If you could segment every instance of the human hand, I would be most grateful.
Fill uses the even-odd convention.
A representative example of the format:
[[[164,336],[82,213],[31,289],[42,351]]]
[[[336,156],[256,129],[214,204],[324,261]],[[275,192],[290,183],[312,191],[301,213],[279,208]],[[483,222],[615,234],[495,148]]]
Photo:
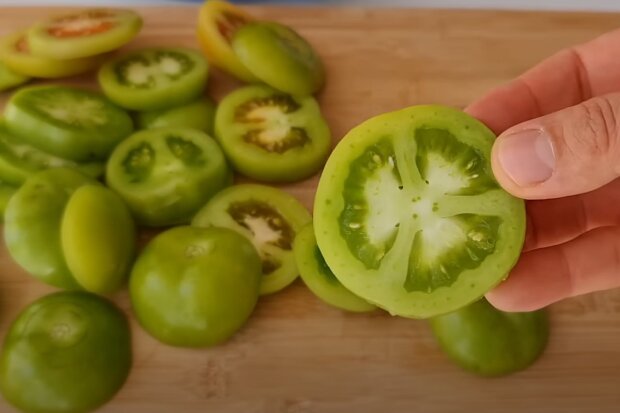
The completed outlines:
[[[564,298],[620,286],[620,178],[620,116],[620,29],[584,44],[559,52],[508,84],[494,90],[468,107],[466,111],[481,120],[497,133],[501,133],[493,147],[492,164],[495,176],[503,187],[515,196],[527,199],[527,232],[523,253],[507,280],[487,294],[487,299],[496,307],[505,311],[528,311],[538,309]]]

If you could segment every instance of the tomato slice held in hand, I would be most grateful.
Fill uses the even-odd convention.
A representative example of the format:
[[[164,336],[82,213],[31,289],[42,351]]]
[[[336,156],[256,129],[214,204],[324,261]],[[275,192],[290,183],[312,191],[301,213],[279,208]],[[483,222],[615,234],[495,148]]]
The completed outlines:
[[[0,59],[8,68],[21,75],[38,78],[61,78],[81,74],[92,70],[100,66],[108,57],[107,55],[102,55],[66,60],[62,60],[35,55],[31,53],[29,43],[26,35],[23,31],[6,37],[0,40]]]
[[[28,40],[33,53],[38,56],[63,60],[80,58],[97,55],[117,49],[135,37],[142,27],[142,19],[138,14],[130,10],[116,9],[87,9],[81,11],[55,16],[33,26],[28,32]]]
[[[260,260],[251,243],[235,232],[225,228],[198,228],[185,226],[172,228],[160,234],[150,241],[139,256],[130,276],[130,292],[133,309],[140,324],[155,338],[169,345],[187,347],[202,347],[211,346],[224,342],[243,326],[251,314],[257,302],[261,271]]]
[[[104,93],[115,103],[128,109],[143,111],[164,109],[186,104],[198,98],[203,93],[208,75],[208,64],[204,57],[194,50],[181,48],[155,48],[134,51],[116,58],[103,65],[99,71],[98,76],[99,83]]]
[[[465,369],[483,376],[497,376],[509,374],[527,368],[542,354],[547,344],[549,333],[549,324],[547,315],[545,310],[523,313],[508,313],[500,311],[491,306],[484,298],[476,302],[454,312],[432,318],[430,321],[433,332],[441,347],[452,360]]]
[[[238,89],[226,96],[220,103],[217,110],[215,123],[216,137],[236,170],[249,177],[266,182],[289,182],[301,180],[314,174],[322,167],[331,147],[331,137],[328,125],[321,114],[319,106],[313,97],[297,97],[285,94],[267,86],[255,85]]]
[[[201,7],[198,20],[198,38],[204,52],[208,58],[215,66],[228,72],[242,80],[254,83],[258,79],[241,62],[235,54],[231,46],[232,39],[235,33],[239,28],[254,20],[248,13],[226,1],[218,0],[207,0]]]
[[[85,174],[94,178],[103,175],[105,168],[104,163],[100,161],[86,162],[76,162],[55,156],[42,151],[24,142],[6,130],[5,125],[0,120],[0,180],[9,183],[16,185],[21,185],[24,181],[38,172],[45,169],[61,167],[73,168]]]
[[[141,112],[135,115],[138,128],[143,129],[148,129],[164,127],[176,127],[197,129],[205,132],[209,134],[213,134],[216,105],[210,98],[201,98],[188,104],[161,110]]]
[[[106,183],[121,196],[128,205],[137,221],[146,226],[163,226],[189,222],[195,213],[216,193],[231,183],[231,174],[223,153],[216,142],[206,134],[197,130],[182,128],[158,128],[137,132],[118,145],[110,157],[106,170]]]
[[[72,169],[62,168],[55,168],[40,172],[28,179],[10,199],[5,212],[4,236],[7,248],[12,258],[25,270],[33,276],[46,283],[61,288],[78,290],[79,286],[67,266],[61,245],[60,228],[65,207],[70,197],[79,187],[90,184],[97,185],[96,181]]]
[[[502,190],[493,176],[490,161],[491,148],[495,138],[492,132],[477,120],[456,109],[431,105],[413,107],[375,117],[352,129],[336,147],[326,164],[317,189],[314,210],[314,222],[317,241],[328,265],[343,285],[357,295],[397,315],[416,318],[425,318],[453,311],[478,299],[505,277],[516,262],[521,252],[525,234],[525,203]]]
[[[38,149],[63,158],[78,161],[100,160],[105,158],[119,142],[132,132],[133,122],[128,114],[98,93],[77,88],[53,85],[25,87],[14,94],[9,100],[5,109],[5,126],[15,135]]]
[[[29,77],[18,73],[14,71],[9,68],[0,60],[0,92],[19,86],[29,81],[30,79]]]
[[[222,191],[215,196],[197,213],[192,222],[193,227],[223,227],[236,231],[251,241],[261,256],[263,276],[260,289],[261,295],[277,292],[292,283],[297,278],[298,273],[292,249],[295,236],[304,226],[311,222],[311,216],[302,204],[293,196],[276,188],[252,184],[234,185]]]
[[[0,356],[0,389],[5,399],[20,410],[26,412],[43,412],[68,413],[92,411],[112,399],[125,382],[132,364],[131,341],[129,325],[124,314],[109,301],[86,292],[60,292],[40,298],[23,310],[9,328]]]

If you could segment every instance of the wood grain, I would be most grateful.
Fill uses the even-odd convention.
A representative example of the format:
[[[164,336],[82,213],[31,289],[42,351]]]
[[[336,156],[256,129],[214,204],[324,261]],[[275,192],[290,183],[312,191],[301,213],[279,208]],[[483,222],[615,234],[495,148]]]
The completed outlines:
[[[167,347],[152,340],[133,322],[135,364],[127,385],[101,412],[134,413],[209,412],[227,413],[468,412],[599,412],[620,412],[620,290],[565,301],[551,307],[553,332],[547,353],[531,369],[506,378],[490,380],[472,377],[450,364],[437,349],[425,322],[390,317],[382,313],[368,316],[346,314],[321,304],[299,282],[278,295],[262,299],[249,324],[229,344],[210,350],[186,350]],[[417,103],[439,103],[462,106],[497,84],[505,82],[544,57],[561,48],[615,28],[620,16],[613,14],[528,13],[341,8],[251,8],[256,15],[292,25],[315,44],[327,64],[329,83],[319,98],[336,140],[357,123],[377,114]],[[196,7],[142,8],[146,24],[141,36],[129,48],[161,44],[197,47],[194,35]],[[0,244],[0,336],[4,335],[10,321],[29,303],[51,289],[31,279],[12,262]],[[0,8],[0,35],[25,26],[50,13],[51,9]],[[311,207],[317,178],[285,187]],[[209,85],[210,93],[219,98],[237,84],[215,70]],[[131,316],[128,297],[124,291],[113,298]],[[92,75],[67,80],[74,84],[94,85]],[[12,411],[0,401],[0,412]],[[7,98],[1,94],[0,106]]]

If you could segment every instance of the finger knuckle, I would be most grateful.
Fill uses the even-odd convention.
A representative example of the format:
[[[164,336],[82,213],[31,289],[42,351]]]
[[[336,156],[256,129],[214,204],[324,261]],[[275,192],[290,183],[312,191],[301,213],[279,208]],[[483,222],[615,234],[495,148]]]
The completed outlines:
[[[565,148],[575,157],[587,160],[596,159],[604,159],[617,153],[618,151],[620,108],[620,100],[607,97],[597,97],[587,101],[580,105],[575,107],[577,113],[573,114],[574,122],[569,122],[565,127],[564,136],[569,138],[565,140]]]

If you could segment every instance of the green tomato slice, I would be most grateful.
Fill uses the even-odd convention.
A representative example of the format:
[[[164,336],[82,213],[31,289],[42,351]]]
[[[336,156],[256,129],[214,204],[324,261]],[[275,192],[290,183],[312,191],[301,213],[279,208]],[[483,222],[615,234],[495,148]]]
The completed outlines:
[[[316,100],[311,97],[296,97],[284,94],[266,86],[256,85],[239,89],[226,96],[220,103],[216,112],[215,127],[217,137],[228,157],[236,170],[247,176],[258,180],[270,182],[289,182],[301,180],[314,174],[322,167],[329,152],[331,144],[329,127],[322,116]]]
[[[202,49],[210,62],[219,68],[228,72],[240,79],[247,82],[255,82],[257,79],[239,60],[232,49],[231,44],[232,38],[236,30],[240,27],[253,20],[253,17],[240,8],[226,1],[220,0],[206,0],[201,7],[198,18],[198,24],[197,31],[198,39]]]
[[[105,167],[104,163],[99,161],[87,162],[76,162],[58,157],[44,152],[24,142],[6,130],[5,126],[0,120],[0,180],[16,185],[20,185],[27,179],[39,171],[51,168],[63,167],[74,168],[87,175],[93,177],[98,177],[103,174]]]
[[[276,188],[252,184],[243,184],[230,187],[217,194],[197,213],[192,222],[193,227],[220,227],[232,229],[249,239],[258,251],[262,261],[262,279],[260,289],[260,295],[276,293],[292,283],[299,276],[293,252],[293,242],[296,235],[304,226],[311,222],[311,216],[302,204],[293,196]]]
[[[4,222],[4,214],[8,203],[11,198],[15,193],[17,191],[18,187],[8,183],[0,181],[0,222]]]
[[[296,263],[300,275],[305,284],[319,299],[332,306],[341,309],[353,312],[368,312],[376,310],[378,308],[352,293],[341,284],[327,265],[316,243],[313,225],[311,224],[305,227],[296,235],[293,247]]]
[[[111,155],[106,168],[106,180],[108,185],[119,194],[128,205],[139,223],[149,226],[162,226],[189,222],[195,213],[215,194],[231,182],[231,174],[223,153],[214,139],[197,130],[181,128],[158,128],[138,132],[121,143]]]
[[[81,58],[100,54],[111,51],[120,47],[128,42],[136,36],[142,27],[142,19],[138,14],[130,10],[116,9],[87,9],[82,11],[72,12],[52,17],[33,26],[28,32],[28,39],[33,53],[38,56],[63,60]]]
[[[30,78],[16,72],[12,70],[8,67],[0,60],[0,92],[19,86],[29,81]]]
[[[186,104],[196,99],[203,93],[208,75],[208,63],[201,54],[193,50],[181,48],[155,48],[134,51],[111,60],[101,67],[98,76],[99,83],[103,91],[112,101],[125,108],[140,111],[156,110],[169,108]]]
[[[36,301],[22,311],[9,329],[0,356],[0,389],[6,400],[23,412],[36,412],[71,413],[92,411],[112,399],[125,382],[132,364],[131,343],[129,325],[123,313],[107,300],[85,292],[61,292],[46,296]]]
[[[77,189],[70,197],[65,208],[60,227],[61,244],[67,266],[80,286],[88,291],[100,294],[111,293],[121,288],[127,279],[134,256],[136,241],[136,231],[130,211],[118,195],[103,186],[95,185],[86,185]]]
[[[60,60],[56,58],[49,58],[35,55],[30,52],[30,48],[26,33],[22,32],[18,32],[8,36],[0,40],[0,60],[11,70],[24,76],[53,79],[77,75],[90,71],[100,66],[109,56],[103,55],[66,60]]]
[[[115,146],[132,132],[133,126],[130,116],[122,110],[97,93],[76,88],[52,85],[23,88],[11,97],[5,109],[5,124],[10,131],[24,141],[41,150],[60,157],[76,161],[104,160]]]
[[[251,22],[240,27],[234,34],[232,45],[235,54],[248,70],[259,79],[271,86],[286,93],[299,96],[307,96],[315,93],[323,86],[325,79],[325,71],[320,58],[309,43],[293,29],[278,23],[261,21],[263,22]]]
[[[197,129],[212,135],[214,128],[214,122],[216,106],[210,98],[202,98],[187,104],[172,108],[152,111],[140,112],[136,115],[136,120],[138,128],[143,129],[148,129],[164,127],[180,127]]]
[[[490,154],[495,135],[481,123],[456,109],[433,105],[413,107],[375,117],[354,128],[337,146],[327,163],[320,180],[315,199],[315,225],[318,244],[329,266],[344,286],[356,294],[396,315],[417,318],[429,317],[455,310],[478,299],[506,276],[520,255],[525,233],[525,211],[524,202],[511,196],[500,188],[493,176],[490,163]]]
[[[495,376],[506,375],[526,368],[536,361],[545,349],[549,334],[549,322],[545,310],[525,313],[508,313],[500,311],[491,306],[484,298],[476,302],[456,311],[433,318],[430,321],[433,332],[441,347],[455,363],[467,370],[482,376]]]
[[[5,213],[4,237],[8,251],[17,264],[33,276],[46,283],[61,288],[78,290],[79,286],[67,266],[61,246],[60,227],[65,207],[72,193],[82,186],[89,184],[96,184],[98,182],[75,170],[66,168],[55,168],[42,171],[29,178],[9,200]]]
[[[155,338],[169,345],[187,347],[200,347],[211,346],[224,342],[243,326],[251,314],[257,302],[261,270],[260,259],[250,242],[233,231],[220,228],[205,229],[185,226],[173,228],[158,235],[144,249],[137,260],[130,277],[130,292],[133,309],[140,324]]]

